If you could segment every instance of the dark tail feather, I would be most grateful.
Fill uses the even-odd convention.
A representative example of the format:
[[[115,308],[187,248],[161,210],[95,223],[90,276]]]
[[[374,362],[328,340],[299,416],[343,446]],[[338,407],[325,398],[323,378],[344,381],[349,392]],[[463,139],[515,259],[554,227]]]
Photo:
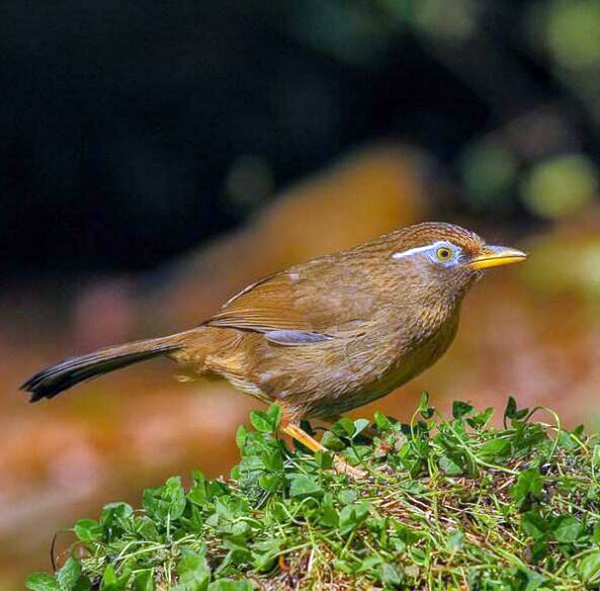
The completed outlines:
[[[180,349],[182,344],[178,334],[168,337],[134,342],[123,345],[109,347],[84,356],[69,359],[57,365],[44,370],[34,375],[22,385],[21,389],[32,393],[30,402],[36,402],[45,398],[52,398],[61,392],[77,384],[94,378],[104,374],[153,357]]]

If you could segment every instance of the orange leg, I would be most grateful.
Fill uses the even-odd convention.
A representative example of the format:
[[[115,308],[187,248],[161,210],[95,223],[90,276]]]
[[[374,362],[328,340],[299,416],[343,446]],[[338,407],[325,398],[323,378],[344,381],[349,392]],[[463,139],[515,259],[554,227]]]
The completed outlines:
[[[327,449],[318,441],[312,437],[302,429],[296,423],[287,423],[282,426],[282,430],[287,434],[301,443],[313,452],[322,451],[327,451]]]
[[[281,427],[282,431],[298,441],[314,452],[319,451],[328,451],[323,445],[300,428],[297,424],[289,422],[283,422]],[[340,456],[334,455],[334,469],[339,473],[344,473],[353,478],[361,478],[366,476],[365,472],[351,466]]]

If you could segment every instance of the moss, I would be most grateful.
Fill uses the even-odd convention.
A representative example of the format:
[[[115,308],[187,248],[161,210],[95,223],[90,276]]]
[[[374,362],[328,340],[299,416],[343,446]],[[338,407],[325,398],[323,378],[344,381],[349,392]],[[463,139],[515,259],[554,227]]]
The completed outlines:
[[[82,519],[75,526],[72,556],[55,575],[40,572],[30,576],[26,585],[32,590],[131,589],[225,590],[230,589],[480,589],[490,590],[579,589],[600,584],[600,488],[596,475],[600,458],[600,437],[562,429],[558,417],[549,410],[550,424],[534,420],[545,409],[519,409],[511,397],[505,410],[503,429],[491,426],[492,409],[479,412],[466,403],[454,402],[452,418],[442,417],[431,407],[425,394],[409,426],[379,414],[370,428],[375,438],[363,437],[369,421],[343,419],[324,435],[324,442],[369,475],[356,482],[331,470],[332,456],[289,447],[275,435],[280,415],[278,407],[250,415],[254,430],[240,427],[237,437],[242,459],[228,480],[207,481],[200,472],[194,472],[192,485],[184,490],[179,477],[170,478],[163,487],[144,491],[141,512],[121,502],[105,506],[98,520]]]

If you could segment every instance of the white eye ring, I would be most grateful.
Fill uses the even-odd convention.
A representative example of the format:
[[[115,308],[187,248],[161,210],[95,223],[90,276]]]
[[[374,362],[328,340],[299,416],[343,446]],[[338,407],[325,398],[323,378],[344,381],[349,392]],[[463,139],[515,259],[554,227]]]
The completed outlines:
[[[411,256],[423,254],[432,262],[444,264],[456,262],[460,255],[460,248],[452,243],[445,241],[441,241],[424,246],[416,247],[403,251],[393,253],[391,258],[400,259]]]

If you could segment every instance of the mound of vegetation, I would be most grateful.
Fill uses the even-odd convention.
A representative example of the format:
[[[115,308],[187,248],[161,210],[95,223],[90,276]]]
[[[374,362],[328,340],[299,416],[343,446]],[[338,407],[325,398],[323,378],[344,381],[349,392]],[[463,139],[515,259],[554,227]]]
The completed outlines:
[[[33,591],[136,590],[218,591],[316,589],[453,589],[516,590],[596,588],[600,583],[600,486],[597,476],[600,460],[599,435],[584,435],[582,427],[569,432],[561,428],[558,416],[544,409],[518,409],[514,399],[508,399],[502,430],[491,426],[492,408],[479,413],[469,404],[455,401],[451,418],[443,418],[429,404],[425,394],[409,426],[378,413],[371,427],[368,420],[340,420],[323,438],[323,444],[366,472],[365,479],[353,480],[332,471],[332,455],[291,448],[275,435],[281,414],[278,406],[250,414],[253,431],[241,426],[236,436],[242,459],[228,480],[207,481],[200,472],[194,472],[191,486],[184,490],[179,477],[171,477],[164,486],[143,492],[141,511],[119,502],[105,506],[98,520],[78,520],[73,530],[76,539],[68,559],[55,574],[35,573],[25,583]],[[550,424],[533,420],[544,413],[551,418]],[[373,432],[373,439],[365,437],[365,429]]]

